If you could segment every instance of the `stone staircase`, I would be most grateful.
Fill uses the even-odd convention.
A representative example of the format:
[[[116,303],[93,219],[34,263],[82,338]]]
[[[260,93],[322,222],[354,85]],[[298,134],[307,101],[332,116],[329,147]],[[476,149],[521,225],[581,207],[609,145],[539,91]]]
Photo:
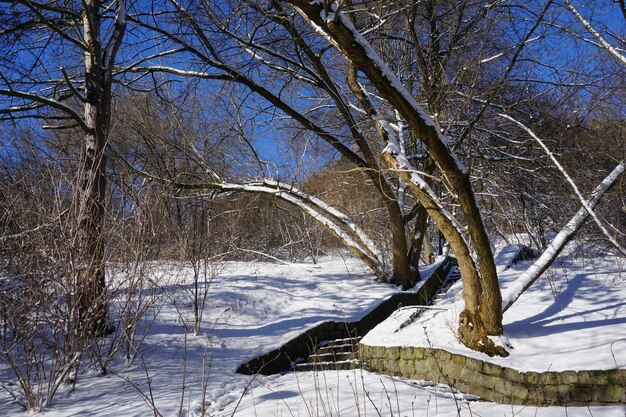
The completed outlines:
[[[305,361],[294,364],[293,371],[311,371],[334,370],[347,370],[356,368],[358,365],[358,343],[362,337],[352,337],[323,342],[318,346],[312,354],[305,359]]]
[[[457,265],[455,258],[445,257],[429,275],[424,277],[425,281],[416,292],[399,292],[384,300],[358,321],[325,321],[305,331],[278,348],[243,363],[237,369],[238,373],[249,375],[257,374],[268,375],[296,370],[297,371],[351,369],[358,367],[358,344],[360,339],[356,336],[363,336],[399,308],[411,306],[425,306],[430,304],[436,293],[442,294],[440,290],[442,284],[455,276],[449,272]],[[452,285],[454,281],[450,281],[448,285]]]
[[[461,274],[459,269],[456,265],[450,269],[448,274],[443,281],[441,285],[430,300],[429,299],[428,305],[432,305],[446,298],[447,293],[453,284],[457,282],[461,278]]]
[[[336,370],[349,370],[359,367],[359,357],[358,353],[360,337],[351,337],[322,342],[315,349],[311,355],[292,364],[293,371],[313,371]],[[454,283],[455,283],[461,278],[461,274],[457,266],[453,266],[442,281],[440,286],[431,298],[428,300],[427,305],[433,305],[445,299],[448,291]],[[418,308],[412,320],[416,319],[424,310]]]

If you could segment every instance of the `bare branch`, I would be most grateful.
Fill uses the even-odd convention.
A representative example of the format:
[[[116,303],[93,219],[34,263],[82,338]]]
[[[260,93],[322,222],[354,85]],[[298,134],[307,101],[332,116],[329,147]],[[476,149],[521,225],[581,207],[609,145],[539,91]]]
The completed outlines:
[[[27,100],[54,108],[62,111],[67,114],[78,123],[78,124],[85,132],[89,132],[93,130],[92,126],[87,125],[83,118],[78,113],[68,106],[56,100],[40,96],[36,94],[21,91],[10,89],[0,89],[0,95],[11,97],[15,97]]]
[[[585,199],[574,181],[547,146],[544,141],[537,136],[532,130],[519,121],[508,115],[500,113],[499,116],[514,123],[527,133],[537,142],[573,189],[574,192],[583,206],[591,216],[599,228],[619,252],[626,256],[626,249],[622,246],[608,229],[604,225],[592,208]]]
[[[502,308],[504,312],[520,297],[523,292],[533,284],[550,265],[562,251],[567,243],[572,239],[585,222],[589,215],[589,208],[594,209],[606,191],[612,187],[620,176],[624,173],[625,167],[624,161],[621,161],[613,170],[596,188],[591,195],[591,198],[585,201],[585,203],[553,239],[540,257],[518,278],[503,291],[502,298]]]
[[[619,61],[624,65],[626,65],[626,56],[622,54],[615,48],[611,44],[607,42],[601,34],[593,28],[593,27],[580,13],[571,3],[569,0],[564,0],[565,5],[567,8],[576,18],[582,25],[600,44],[601,48],[608,52],[610,55]],[[620,4],[623,11],[623,0]],[[626,13],[625,16],[626,19]]]

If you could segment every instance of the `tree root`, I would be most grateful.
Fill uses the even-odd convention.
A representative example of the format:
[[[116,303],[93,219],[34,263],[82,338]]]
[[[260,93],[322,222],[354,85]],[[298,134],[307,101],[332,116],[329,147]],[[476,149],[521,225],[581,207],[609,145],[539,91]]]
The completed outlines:
[[[506,357],[509,356],[509,352],[502,346],[497,345],[489,336],[490,336],[485,329],[480,318],[472,314],[467,311],[463,311],[459,316],[459,324],[458,333],[460,341],[469,348],[486,354],[491,357],[496,356]]]

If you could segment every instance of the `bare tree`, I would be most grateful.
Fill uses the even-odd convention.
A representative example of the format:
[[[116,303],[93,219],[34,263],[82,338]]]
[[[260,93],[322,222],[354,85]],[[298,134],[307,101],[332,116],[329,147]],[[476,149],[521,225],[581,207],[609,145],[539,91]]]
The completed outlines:
[[[106,167],[105,146],[109,140],[114,70],[115,61],[126,29],[126,0],[117,0],[112,7],[98,0],[88,0],[77,5],[59,1],[36,3],[28,1],[3,1],[3,24],[0,36],[2,75],[0,79],[0,94],[4,99],[1,104],[0,114],[4,120],[16,120],[25,118],[44,119],[48,123],[43,127],[51,129],[76,129],[82,137],[81,161],[77,178],[78,185],[71,213],[78,225],[72,238],[73,252],[69,260],[76,291],[69,302],[75,306],[79,322],[90,331],[100,334],[108,331],[107,305],[104,297],[105,277],[103,229],[105,217]]]
[[[114,70],[154,79],[153,89],[175,103],[168,85],[174,79],[190,80],[203,91],[203,99],[215,99],[232,111],[227,118],[233,127],[227,137],[240,143],[250,170],[231,156],[229,163],[210,160],[211,140],[177,127],[170,137],[161,137],[156,130],[134,129],[140,143],[135,154],[111,146],[128,168],[148,180],[164,184],[178,196],[209,198],[218,193],[254,193],[268,195],[302,211],[331,231],[381,278],[391,276],[406,288],[414,285],[422,246],[428,246],[427,229],[429,218],[448,243],[458,260],[464,285],[465,310],[461,314],[459,334],[466,345],[493,354],[507,354],[488,337],[502,334],[502,301],[489,237],[478,194],[499,181],[487,175],[484,153],[521,159],[528,150],[511,140],[513,129],[494,120],[495,113],[537,112],[537,98],[553,91],[530,86],[542,82],[554,84],[554,96],[582,84],[585,60],[562,70],[568,74],[555,82],[548,80],[539,53],[547,28],[557,27],[557,18],[548,22],[553,2],[505,7],[498,2],[369,2],[292,0],[257,2],[232,0],[225,3],[168,1],[159,13],[127,15],[123,0],[116,2],[116,14],[99,3],[87,2],[84,11],[16,2],[19,23],[2,32],[3,48],[7,50],[0,94],[7,97],[2,113],[6,118],[44,117],[67,129],[67,120],[81,129],[84,148],[79,186],[72,214],[80,221],[75,236],[76,255],[71,257],[79,286],[77,305],[81,315],[92,314],[102,327],[106,313],[89,295],[101,294],[104,287],[102,226],[104,217],[105,153],[111,130],[111,100],[115,59],[128,21],[138,25],[158,45]],[[303,191],[297,181],[301,158],[291,165],[290,176],[262,157],[254,130],[246,131],[247,122],[272,125],[267,141],[278,140],[279,133],[302,141],[301,152],[306,154],[312,141],[320,141],[368,178],[384,207],[391,251],[385,254],[362,226],[341,209]],[[51,48],[74,48],[75,70],[48,68],[41,73],[19,58],[26,41],[19,36],[42,26],[57,42],[39,44],[37,63],[51,56]],[[165,142],[175,156],[162,154],[156,140]],[[583,86],[603,86],[604,80],[591,80]],[[577,198],[593,210],[580,190]],[[54,113],[41,113],[43,106],[54,108]],[[82,19],[82,31],[76,31],[76,19]],[[166,124],[183,125],[176,117]],[[524,23],[511,25],[521,16]]]
[[[232,1],[226,9],[211,3],[196,4],[170,1],[169,20],[136,20],[146,29],[160,35],[168,47],[158,57],[178,53],[191,63],[190,67],[156,65],[152,59],[143,59],[126,68],[137,73],[184,77],[231,86],[248,99],[237,111],[239,117],[266,117],[285,130],[296,127],[314,134],[369,177],[385,203],[392,239],[393,274],[400,284],[411,286],[416,252],[408,245],[424,236],[424,221],[429,216],[445,237],[459,261],[464,283],[465,310],[461,315],[459,334],[467,345],[494,354],[507,354],[488,337],[502,334],[502,302],[488,236],[476,190],[483,183],[480,159],[474,155],[512,134],[494,121],[484,121],[497,107],[537,112],[537,98],[551,91],[531,86],[547,64],[538,58],[552,2],[529,7],[521,3],[514,8],[498,7],[498,3],[423,2],[388,6],[381,2],[342,2],[270,1],[261,5],[256,2]],[[296,206],[336,233],[360,257],[379,275],[385,275],[380,252],[354,220],[330,205],[260,168],[261,177],[242,181],[242,177],[218,175],[193,144],[185,143],[186,151],[204,171],[204,176],[187,176],[188,182],[139,168],[140,174],[180,190],[206,196],[205,190],[266,193]],[[544,82],[554,84],[555,95],[566,95],[566,87],[602,86],[594,73],[583,77],[585,61],[577,61],[573,66],[558,68],[567,75]],[[524,157],[524,145],[513,148],[512,158]],[[526,23],[510,29],[507,24],[521,16]],[[514,41],[502,42],[496,35],[506,38],[513,34]],[[264,163],[254,150],[253,157],[261,167]],[[252,139],[244,140],[255,150]],[[535,54],[525,54],[533,46]],[[416,63],[405,57],[416,56]]]
[[[532,55],[524,55],[529,48],[541,44],[552,2],[534,6],[520,3],[513,8],[501,7],[499,2],[425,2],[388,5],[382,2],[347,2],[269,1],[265,3],[233,1],[223,8],[208,2],[200,4],[169,0],[170,9],[162,14],[164,21],[137,19],[137,23],[159,35],[167,46],[159,55],[182,55],[191,65],[168,66],[143,58],[126,69],[141,74],[161,73],[163,77],[183,77],[238,86],[248,109],[254,106],[282,128],[297,126],[316,135],[368,176],[385,202],[393,244],[393,275],[404,287],[413,284],[412,269],[430,216],[458,258],[464,284],[465,311],[461,315],[459,334],[467,345],[494,354],[507,354],[487,337],[502,334],[502,302],[488,234],[476,193],[476,185],[488,180],[479,177],[481,163],[473,154],[496,148],[492,143],[511,134],[492,121],[484,123],[487,115],[499,106],[536,111],[527,91],[543,64]],[[328,205],[302,193],[299,188],[275,179],[261,168],[262,176],[251,181],[221,179],[205,168],[208,177],[187,182],[169,180],[158,173],[141,170],[141,174],[184,191],[205,189],[270,193],[296,205],[338,233],[348,245],[380,275],[380,257],[343,213],[330,213]],[[525,148],[518,145],[509,157],[524,158]],[[564,78],[554,90],[577,84]],[[525,24],[510,26],[521,16]],[[568,75],[576,74],[579,68],[570,68]],[[504,156],[507,151],[503,146],[497,150]],[[547,93],[536,89],[537,97]]]

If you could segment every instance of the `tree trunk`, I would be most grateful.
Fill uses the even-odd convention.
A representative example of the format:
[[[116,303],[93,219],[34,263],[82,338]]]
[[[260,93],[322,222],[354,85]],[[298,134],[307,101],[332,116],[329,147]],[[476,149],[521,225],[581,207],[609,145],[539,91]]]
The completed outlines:
[[[419,273],[417,267],[417,263],[414,265],[415,273],[411,267],[408,251],[405,224],[404,217],[397,201],[388,197],[384,197],[391,224],[392,240],[392,257],[394,279],[396,283],[402,285],[403,289],[408,289],[414,286],[419,278]]]
[[[489,240],[471,184],[469,171],[453,153],[448,144],[448,139],[440,133],[432,119],[428,116],[365,38],[357,31],[343,11],[331,10],[335,4],[331,5],[328,11],[324,2],[310,2],[306,0],[287,0],[315,26],[325,33],[348,60],[353,63],[363,72],[376,88],[378,92],[405,120],[414,136],[423,142],[431,156],[443,173],[457,196],[461,211],[465,219],[477,262],[475,263],[465,241],[456,242],[457,249],[462,249],[465,253],[454,252],[458,257],[464,285],[465,310],[461,315],[460,335],[464,343],[474,349],[479,349],[490,354],[506,354],[503,348],[495,349],[493,344],[487,336],[501,335],[503,331],[501,298],[493,256]],[[437,206],[429,207],[424,204],[432,218],[436,214],[442,222],[437,222],[442,233],[456,235]],[[453,241],[448,239],[452,246]]]
[[[111,84],[104,68],[100,38],[99,0],[87,0],[85,4],[84,19],[84,37],[86,46],[85,57],[85,89],[84,120],[91,129],[85,133],[79,178],[78,204],[79,210],[77,214],[79,233],[77,253],[81,268],[77,284],[77,303],[81,325],[97,334],[105,333],[108,329],[108,305],[105,295],[105,276],[103,232],[105,216],[106,180],[105,172],[106,166],[105,148],[110,120],[111,94]]]
[[[418,265],[421,258],[428,264],[432,264],[434,260],[427,235],[428,221],[428,213],[420,203],[416,217],[413,236],[409,253],[409,257],[413,265]],[[421,255],[424,251],[424,256]]]

